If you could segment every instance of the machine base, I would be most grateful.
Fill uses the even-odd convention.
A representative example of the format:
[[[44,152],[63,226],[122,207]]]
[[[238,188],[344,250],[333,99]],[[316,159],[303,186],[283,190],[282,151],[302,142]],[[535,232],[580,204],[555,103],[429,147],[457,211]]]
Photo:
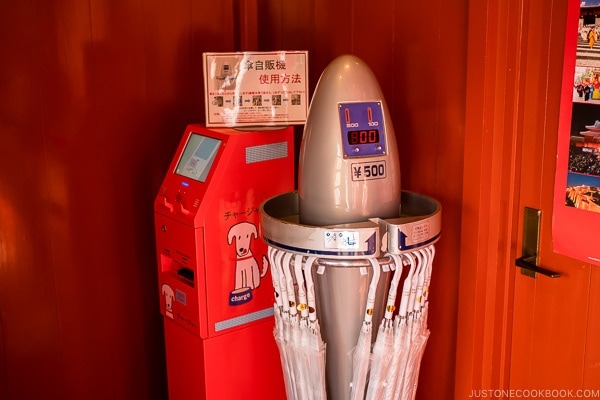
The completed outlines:
[[[286,399],[285,390],[279,355],[273,336],[274,320],[271,318],[247,328],[237,330],[207,339],[201,339],[170,320],[165,320],[165,337],[168,344],[166,356],[170,400],[193,400],[266,399]]]

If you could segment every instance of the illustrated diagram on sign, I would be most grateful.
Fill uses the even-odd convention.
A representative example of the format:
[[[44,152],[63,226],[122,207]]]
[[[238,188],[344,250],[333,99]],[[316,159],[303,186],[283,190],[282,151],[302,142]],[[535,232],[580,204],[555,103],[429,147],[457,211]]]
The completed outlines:
[[[237,76],[237,65],[231,65],[236,62],[231,62],[225,61],[219,67],[215,65],[214,76],[215,81],[215,85],[217,89],[226,90],[230,90],[235,88],[235,84]]]
[[[258,237],[256,225],[248,222],[242,222],[232,226],[229,230],[228,235],[228,244],[234,247],[236,255],[235,266],[235,277],[234,288],[230,295],[230,305],[237,305],[245,303],[252,299],[252,290],[259,287],[261,278],[265,276],[267,272],[269,262],[265,255],[262,256],[262,271],[259,270],[259,265],[251,249],[251,242]]]
[[[165,298],[165,313],[167,317],[173,318],[173,312],[172,305],[174,297],[174,292],[172,288],[167,284],[166,283],[161,286],[161,293]]]

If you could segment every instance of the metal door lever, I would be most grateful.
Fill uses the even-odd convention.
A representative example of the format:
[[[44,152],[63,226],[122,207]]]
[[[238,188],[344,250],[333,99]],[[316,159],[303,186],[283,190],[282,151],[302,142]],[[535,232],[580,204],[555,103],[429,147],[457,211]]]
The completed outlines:
[[[537,265],[540,242],[541,210],[525,207],[523,221],[523,232],[522,257],[515,259],[515,264],[521,268],[521,273],[528,276],[535,278],[537,273],[553,278],[559,278],[560,274]]]
[[[536,265],[535,262],[535,257],[520,257],[515,260],[516,266],[531,272],[535,273],[539,273],[548,277],[553,278],[557,278],[561,276],[560,273],[553,271],[547,269]]]

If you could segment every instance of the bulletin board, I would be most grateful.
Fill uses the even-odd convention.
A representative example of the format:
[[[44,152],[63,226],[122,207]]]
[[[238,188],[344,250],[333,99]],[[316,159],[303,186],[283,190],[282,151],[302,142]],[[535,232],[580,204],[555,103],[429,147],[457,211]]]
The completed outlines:
[[[581,2],[577,0],[569,0],[569,5],[561,97],[553,217],[553,243],[555,252],[589,263],[600,265],[600,18],[596,18],[595,14],[600,15],[600,0]]]

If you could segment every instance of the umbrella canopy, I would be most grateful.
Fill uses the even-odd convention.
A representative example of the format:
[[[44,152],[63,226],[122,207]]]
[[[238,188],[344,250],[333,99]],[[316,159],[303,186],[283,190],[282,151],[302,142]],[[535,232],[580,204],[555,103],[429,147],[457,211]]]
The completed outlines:
[[[376,340],[372,346],[373,330],[372,316],[381,269],[377,258],[368,258],[373,271],[369,286],[362,325],[357,343],[352,354],[352,380],[350,390],[350,399],[396,399],[409,400],[415,398],[421,361],[430,332],[427,326],[428,302],[435,247],[431,245],[425,248],[401,254],[385,254],[393,259],[391,267],[394,272],[388,291],[385,313],[378,327]],[[313,256],[304,256],[269,247],[268,255],[271,263],[275,299],[274,303],[275,321],[274,336],[279,349],[288,399],[307,400],[326,400],[325,345],[323,341],[317,316],[313,269],[317,258]],[[365,274],[366,267],[361,267],[361,273]],[[402,292],[398,293],[401,284]]]
[[[307,374],[304,363],[304,350],[302,346],[302,336],[300,322],[296,300],[296,293],[294,281],[295,269],[295,264],[302,261],[302,257],[288,252],[284,255],[282,268],[285,279],[285,284],[289,305],[289,312],[287,328],[288,335],[286,336],[287,346],[290,356],[288,360],[291,374],[294,378],[295,399],[308,399],[307,393],[308,389],[303,376]]]
[[[429,286],[431,275],[433,258],[435,251],[432,245],[424,249],[419,250],[421,257],[420,261],[422,264],[424,286],[422,294],[418,299],[420,304],[415,305],[412,340],[410,353],[406,375],[406,381],[403,387],[401,399],[415,399],[421,361],[430,332],[427,325],[428,302],[427,302]]]
[[[403,289],[401,295],[399,311],[394,321],[394,334],[392,358],[386,379],[386,385],[384,389],[383,398],[387,400],[396,399],[395,395],[397,388],[401,387],[404,377],[408,352],[407,339],[409,336],[409,328],[407,316],[409,302],[412,289],[413,278],[417,266],[415,258],[409,253],[402,256],[409,266],[408,271],[403,283]]]
[[[268,253],[270,259],[275,301],[274,306],[274,317],[275,321],[274,336],[277,346],[279,350],[282,367],[287,398],[292,399],[294,395],[294,381],[293,376],[290,370],[288,360],[290,356],[287,348],[287,344],[285,339],[286,321],[287,316],[284,316],[283,294],[280,286],[282,271],[281,263],[283,255],[283,252],[269,246]]]
[[[309,331],[307,299],[303,273],[303,256],[296,255],[293,262],[294,274],[297,284],[298,303],[296,307],[300,314],[298,329],[299,342],[295,344],[295,366],[298,380],[296,383],[299,387],[299,398],[306,399],[312,399],[312,383],[310,378],[311,370],[311,365],[314,364],[314,355],[310,345],[310,338],[311,332]]]
[[[326,400],[325,381],[325,345],[321,338],[317,320],[314,287],[312,279],[312,266],[316,257],[307,257],[305,261],[303,256],[280,250],[269,248],[269,257],[271,261],[273,283],[275,294],[275,323],[274,336],[279,349],[287,395],[287,399],[304,400]]]
[[[394,384],[386,386],[383,399],[395,399],[410,400],[415,398],[421,361],[429,334],[427,323],[428,299],[434,249],[430,246],[413,252],[402,254],[411,264],[411,270],[405,279],[399,313],[396,319],[394,342],[400,344],[399,349],[395,348],[394,357],[392,363],[397,370],[396,374],[397,378],[394,380],[392,368],[388,374]]]
[[[373,269],[373,276],[369,287],[363,323],[355,350],[353,355],[352,362],[353,373],[351,387],[351,400],[364,399],[368,372],[369,368],[372,337],[372,321],[373,309],[375,302],[377,286],[380,274],[380,266],[376,258],[369,258],[368,260]]]
[[[311,390],[309,393],[309,399],[318,400],[327,400],[325,367],[326,359],[326,346],[322,339],[321,333],[316,311],[316,299],[313,279],[312,274],[312,268],[316,258],[311,256],[305,260],[303,267],[305,283],[305,288],[308,311],[308,329],[306,337],[306,346],[308,350],[309,358],[309,373],[308,377]]]
[[[402,379],[395,389],[395,398],[409,400],[413,385],[416,385],[415,378],[415,363],[419,352],[422,345],[424,345],[420,332],[419,325],[420,325],[421,297],[427,268],[423,252],[420,250],[412,253],[416,258],[416,270],[412,277],[411,284],[410,294],[408,298],[408,303],[403,351],[401,362],[404,366],[402,375]]]

